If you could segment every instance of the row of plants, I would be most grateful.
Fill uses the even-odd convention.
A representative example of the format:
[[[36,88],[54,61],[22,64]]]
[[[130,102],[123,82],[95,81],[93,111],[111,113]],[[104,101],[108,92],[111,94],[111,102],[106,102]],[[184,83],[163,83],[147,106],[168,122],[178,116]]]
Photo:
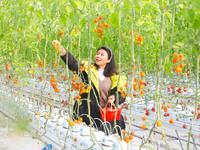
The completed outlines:
[[[41,0],[23,1],[16,0],[14,1],[1,1],[0,8],[3,13],[0,14],[1,26],[0,39],[1,46],[0,59],[1,64],[0,72],[4,78],[4,82],[9,85],[13,82],[15,86],[21,87],[29,85],[29,79],[34,79],[38,82],[46,81],[50,81],[55,93],[59,94],[59,89],[58,82],[66,83],[69,87],[68,92],[77,91],[82,92],[89,92],[90,87],[84,85],[78,81],[78,77],[68,70],[60,58],[59,48],[54,48],[50,42],[56,39],[60,41],[65,48],[72,53],[80,62],[84,60],[93,61],[97,48],[103,45],[110,47],[114,52],[119,71],[127,76],[129,80],[127,84],[128,90],[123,96],[134,98],[135,97],[144,98],[148,96],[148,91],[152,91],[154,97],[150,97],[155,100],[156,104],[155,108],[157,117],[153,126],[149,131],[149,135],[146,141],[141,146],[147,142],[156,126],[161,127],[161,131],[164,136],[162,125],[161,106],[166,103],[170,106],[174,107],[178,104],[170,100],[170,98],[165,99],[166,95],[161,92],[164,88],[171,95],[182,99],[184,93],[192,87],[195,97],[191,97],[192,104],[195,108],[194,115],[188,136],[188,149],[193,124],[198,115],[198,105],[199,101],[198,97],[199,81],[199,60],[200,52],[199,48],[200,26],[200,5],[197,0],[180,1],[170,0],[166,0],[150,1],[146,0],[140,1],[132,1],[128,0],[120,1],[100,1],[96,0],[92,1],[82,0],[66,1],[62,0],[58,2]],[[128,135],[131,135],[132,109],[133,101],[130,102],[130,116],[128,130]],[[155,80],[156,91],[153,91],[148,80],[149,75]],[[79,94],[77,97],[69,97],[75,101],[81,99]],[[149,111],[144,110],[144,122]],[[62,106],[68,105],[66,101],[61,100]],[[165,85],[164,79],[172,82]],[[162,104],[161,98],[167,100]],[[182,102],[186,105],[191,102]],[[183,80],[189,80],[183,84]],[[167,108],[163,106],[165,113]],[[146,125],[141,127],[145,129]],[[173,123],[174,119],[169,122]],[[43,103],[47,103],[44,99]]]

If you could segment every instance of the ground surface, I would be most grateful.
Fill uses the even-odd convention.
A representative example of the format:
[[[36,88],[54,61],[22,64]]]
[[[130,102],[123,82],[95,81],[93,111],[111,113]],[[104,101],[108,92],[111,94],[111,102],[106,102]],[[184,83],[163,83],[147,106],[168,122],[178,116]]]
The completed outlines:
[[[10,129],[10,132],[8,126],[8,122],[7,118],[3,116],[0,113],[0,146],[0,150],[43,150],[41,149],[45,146],[44,145],[41,141],[34,139],[26,132],[22,133],[24,134],[18,132],[15,130]]]

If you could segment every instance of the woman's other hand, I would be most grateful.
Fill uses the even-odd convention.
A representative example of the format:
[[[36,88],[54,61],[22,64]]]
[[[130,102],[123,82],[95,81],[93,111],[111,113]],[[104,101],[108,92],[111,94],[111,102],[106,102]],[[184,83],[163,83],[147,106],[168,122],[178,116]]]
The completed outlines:
[[[115,99],[115,97],[116,96],[112,95],[108,97],[108,102],[106,103],[110,104],[114,103]]]
[[[60,49],[60,52],[63,57],[66,53],[66,50],[62,47],[59,41],[55,40],[54,41],[53,39],[52,44],[55,48]]]

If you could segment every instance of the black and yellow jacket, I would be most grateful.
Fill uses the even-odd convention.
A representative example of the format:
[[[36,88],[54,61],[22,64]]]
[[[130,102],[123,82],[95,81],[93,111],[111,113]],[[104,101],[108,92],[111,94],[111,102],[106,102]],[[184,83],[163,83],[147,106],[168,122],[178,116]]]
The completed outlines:
[[[89,97],[90,101],[89,105],[90,107],[90,116],[94,119],[96,124],[98,128],[101,126],[101,123],[97,118],[101,119],[100,111],[99,96],[99,82],[98,71],[95,65],[88,65],[88,61],[80,64],[78,62],[69,51],[66,55],[62,56],[61,57],[66,64],[66,58],[68,54],[68,66],[71,71],[76,71],[76,73],[80,72],[80,65],[83,69],[84,68],[79,75],[85,84],[89,84],[89,81],[91,81],[92,90],[89,93],[90,93]],[[115,97],[115,104],[117,105],[123,103],[125,100],[125,98],[121,96],[121,92],[125,91],[126,87],[125,88],[126,82],[126,78],[125,76],[120,74],[121,75],[116,75],[110,76],[112,85],[110,91],[109,90],[109,95],[114,95]],[[88,114],[89,112],[87,99],[88,97],[88,93],[84,93],[81,96],[81,103],[75,102],[74,107],[74,119],[78,119],[77,118],[82,115],[84,123],[85,121],[88,126],[90,123],[89,118],[85,116],[87,115],[83,115],[82,114]],[[121,114],[120,120],[117,121],[117,124],[123,129],[125,129],[125,125],[124,120],[122,115]],[[113,123],[111,120],[111,124],[113,127]]]

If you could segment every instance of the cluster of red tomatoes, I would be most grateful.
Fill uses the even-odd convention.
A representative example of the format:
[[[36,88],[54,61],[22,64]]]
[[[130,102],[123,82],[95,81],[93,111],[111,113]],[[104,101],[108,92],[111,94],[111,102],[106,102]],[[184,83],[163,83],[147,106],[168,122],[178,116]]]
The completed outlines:
[[[50,82],[51,84],[51,85],[55,91],[55,93],[59,93],[59,90],[56,82],[57,82],[54,76],[52,74],[51,77],[52,77]]]
[[[185,59],[183,55],[183,54],[180,53],[179,55],[176,53],[174,53],[174,57],[175,56],[172,61],[174,62],[172,63],[178,63],[178,65],[176,66],[175,66],[174,70],[176,71],[174,72],[181,73],[182,71],[182,70],[184,67],[185,66],[182,62],[185,61]],[[180,63],[177,62],[179,62],[179,58],[181,61]]]
[[[9,70],[9,68],[8,63],[4,63],[6,64],[5,68],[7,69],[5,70]]]
[[[131,142],[129,141],[132,140],[133,140],[134,136],[133,138],[134,132],[127,133],[124,129],[122,132],[122,133],[124,136],[123,140],[127,143]]]
[[[43,38],[43,36],[39,34],[38,35],[38,39],[40,42],[41,38]]]
[[[58,33],[61,38],[63,38],[64,33],[61,29],[59,32],[60,33]]]
[[[175,88],[172,83],[172,86],[167,88],[167,91],[170,92],[171,92],[171,88],[172,89],[172,93],[176,94],[175,93],[175,91],[179,92],[177,93],[182,93],[182,91],[185,92],[187,91],[185,86],[183,89],[179,87],[178,89],[176,85],[176,89]]]
[[[104,29],[102,28],[109,28],[109,24],[105,21],[102,21],[105,19],[101,16],[99,16],[99,21],[97,18],[93,21],[96,23],[98,23],[97,26],[97,28],[93,31],[96,32],[98,37],[101,39],[105,38],[104,37]]]

